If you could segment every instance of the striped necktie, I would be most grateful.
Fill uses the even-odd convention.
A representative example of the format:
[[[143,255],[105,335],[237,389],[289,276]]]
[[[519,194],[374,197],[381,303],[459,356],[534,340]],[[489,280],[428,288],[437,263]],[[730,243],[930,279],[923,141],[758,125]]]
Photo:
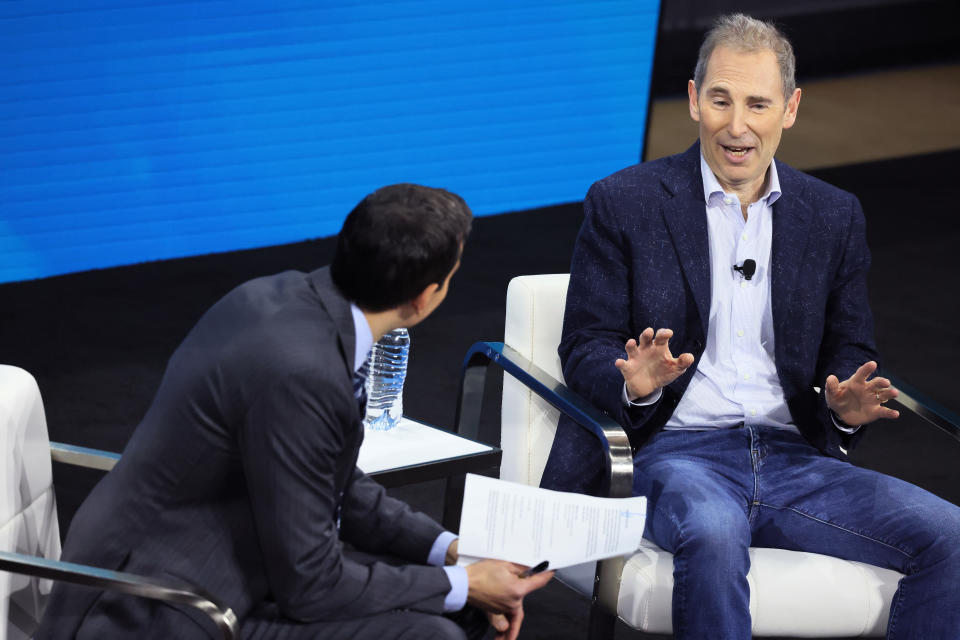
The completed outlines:
[[[355,373],[353,381],[354,395],[357,401],[359,413],[362,419],[365,413],[367,398],[366,385],[369,369],[369,358],[366,358],[359,370]]]

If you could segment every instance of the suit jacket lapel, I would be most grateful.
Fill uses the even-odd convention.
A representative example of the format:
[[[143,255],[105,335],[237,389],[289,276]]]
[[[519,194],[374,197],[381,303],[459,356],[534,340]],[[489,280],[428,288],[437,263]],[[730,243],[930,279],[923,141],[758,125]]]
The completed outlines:
[[[803,258],[809,237],[809,229],[813,216],[813,211],[804,196],[801,184],[790,167],[778,162],[777,167],[783,195],[773,204],[773,226],[771,256],[771,303],[775,335],[779,344],[792,316],[791,306],[798,276],[803,269]]]
[[[662,179],[663,186],[674,196],[665,202],[661,211],[670,234],[687,283],[696,302],[703,332],[706,336],[710,304],[711,289],[708,232],[700,166],[699,142],[678,157],[677,163]]]
[[[317,293],[320,304],[330,316],[336,328],[338,348],[345,368],[344,372],[348,379],[352,397],[353,389],[355,345],[356,339],[350,303],[343,296],[332,280],[329,267],[325,267],[307,274],[311,284]],[[350,470],[356,465],[360,447],[364,438],[364,430],[362,422],[364,417],[362,408],[354,401],[353,406],[357,408],[358,420],[355,427],[356,443],[352,448],[349,463]],[[349,429],[344,425],[345,432],[350,435]]]
[[[336,326],[338,347],[345,363],[348,375],[352,378],[353,374],[355,344],[356,338],[350,304],[340,293],[332,281],[330,274],[329,267],[324,267],[308,274],[311,283],[318,295],[321,304],[330,316]]]

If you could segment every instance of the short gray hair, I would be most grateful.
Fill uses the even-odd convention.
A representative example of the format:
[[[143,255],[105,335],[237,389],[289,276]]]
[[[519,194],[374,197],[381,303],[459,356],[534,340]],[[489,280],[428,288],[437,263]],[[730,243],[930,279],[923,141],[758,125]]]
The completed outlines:
[[[719,46],[726,46],[741,52],[754,52],[768,48],[775,54],[779,68],[785,100],[789,99],[796,87],[795,72],[795,57],[790,42],[773,24],[753,18],[741,13],[720,16],[706,35],[700,50],[694,74],[694,81],[698,94],[702,86],[711,54]]]

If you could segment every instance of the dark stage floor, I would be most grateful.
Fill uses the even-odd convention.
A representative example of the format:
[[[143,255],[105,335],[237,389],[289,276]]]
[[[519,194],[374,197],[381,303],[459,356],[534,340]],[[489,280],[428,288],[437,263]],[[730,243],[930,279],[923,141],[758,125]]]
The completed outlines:
[[[120,451],[150,401],[168,356],[202,312],[227,290],[249,278],[288,269],[310,270],[328,262],[333,248],[330,238],[271,248],[131,266],[0,286],[0,362],[21,366],[36,375],[44,396],[52,439]],[[814,174],[859,195],[867,215],[869,240],[874,256],[870,293],[883,365],[954,412],[960,412],[955,373],[960,354],[957,249],[960,239],[954,181],[960,164],[960,150],[818,171]],[[437,425],[451,425],[461,356],[476,339],[502,340],[505,291],[509,279],[520,274],[566,272],[581,217],[579,203],[478,219],[447,301],[432,317],[412,330],[412,352],[405,404],[409,415]],[[899,475],[960,505],[960,444],[912,421],[872,426],[857,454],[857,463]],[[588,604],[556,585],[530,597],[523,638],[583,638]],[[94,473],[58,470],[54,472],[63,529],[98,476]],[[439,516],[439,483],[429,483],[393,491],[428,512]],[[491,384],[482,436],[497,442],[497,384]]]

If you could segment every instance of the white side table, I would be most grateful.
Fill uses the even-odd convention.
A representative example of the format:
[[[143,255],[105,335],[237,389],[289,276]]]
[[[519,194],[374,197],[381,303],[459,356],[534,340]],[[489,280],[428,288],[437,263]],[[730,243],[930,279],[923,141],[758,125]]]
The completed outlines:
[[[447,480],[444,499],[443,525],[451,531],[456,531],[463,499],[463,477],[468,472],[481,472],[499,465],[502,453],[500,449],[465,438],[404,416],[398,426],[388,431],[366,431],[359,454],[357,466],[387,488],[442,478]]]

